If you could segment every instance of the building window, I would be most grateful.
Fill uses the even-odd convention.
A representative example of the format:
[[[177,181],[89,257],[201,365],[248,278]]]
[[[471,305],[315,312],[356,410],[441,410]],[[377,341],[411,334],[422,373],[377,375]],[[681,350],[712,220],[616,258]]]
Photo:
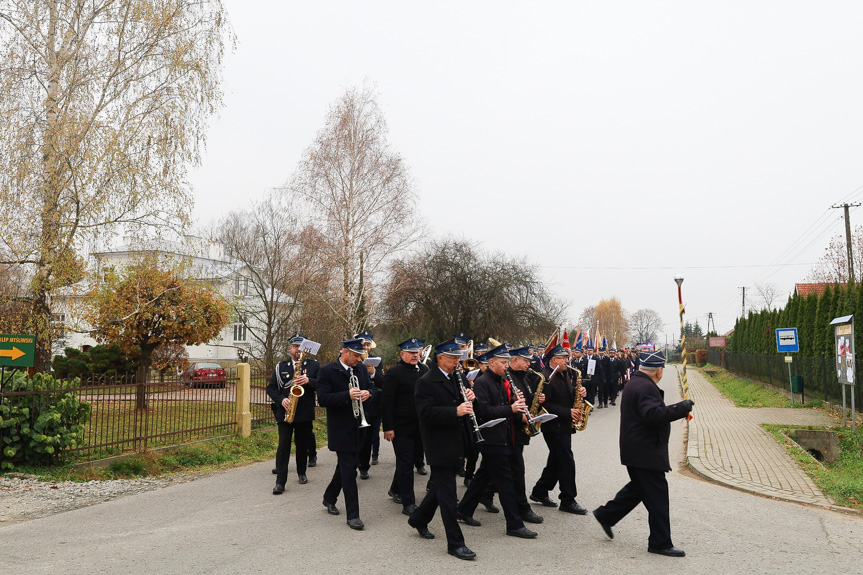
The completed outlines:
[[[242,320],[233,325],[233,338],[235,343],[243,343],[247,342],[247,329],[245,325]]]
[[[65,326],[65,313],[52,313],[52,319],[54,334],[55,339],[62,339],[66,337]]]
[[[236,276],[234,282],[234,294],[239,296],[243,296],[248,295],[249,280],[246,277]]]

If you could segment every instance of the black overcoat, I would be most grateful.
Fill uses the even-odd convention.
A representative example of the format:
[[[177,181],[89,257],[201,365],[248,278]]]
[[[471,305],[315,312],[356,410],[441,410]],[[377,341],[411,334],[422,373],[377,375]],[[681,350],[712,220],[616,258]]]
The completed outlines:
[[[670,471],[668,448],[671,422],[685,417],[689,410],[682,402],[668,406],[664,404],[664,391],[642,372],[636,372],[624,388],[621,401],[620,444],[621,464],[628,466],[652,470]]]
[[[487,422],[494,419],[503,418],[507,420],[494,426],[481,430],[484,441],[477,445],[482,453],[508,454],[513,443],[513,412],[510,404],[516,399],[507,397],[502,377],[494,373],[491,369],[487,370],[476,378],[473,388],[476,398],[474,403],[476,415],[480,424]]]
[[[349,372],[342,366],[341,361],[337,360],[322,367],[318,372],[317,385],[318,403],[327,410],[328,447],[330,451],[358,452],[364,432],[359,428],[359,419],[354,417],[352,404],[349,394]],[[380,393],[378,389],[371,384],[366,369],[363,365],[359,364],[352,369],[361,389],[370,391],[371,396],[366,402],[374,400]]]
[[[562,372],[559,368],[553,378],[549,381],[552,369],[547,367],[542,373],[547,380],[543,389],[546,399],[542,406],[550,413],[557,415],[557,418],[542,424],[541,429],[543,433],[552,434],[573,434],[571,411],[574,401],[573,381],[569,374],[575,373],[568,369]]]
[[[464,455],[463,443],[464,421],[467,417],[457,417],[456,412],[457,406],[464,403],[455,380],[448,380],[442,371],[436,365],[416,381],[415,400],[425,455],[430,466],[458,466],[460,457]]]
[[[428,367],[422,364],[412,365],[400,360],[396,365],[387,371],[383,378],[383,387],[381,403],[382,413],[382,425],[384,431],[394,431],[397,436],[413,436],[419,434],[419,420],[416,407],[414,394],[417,380],[428,371]]]
[[[283,422],[285,417],[285,409],[282,405],[282,400],[288,397],[288,389],[292,382],[294,374],[294,364],[292,359],[287,359],[277,364],[269,380],[266,391],[272,402],[271,406],[276,422]],[[317,377],[320,367],[319,363],[311,358],[303,357],[302,370],[309,379],[309,383],[302,386],[305,392],[299,400],[294,422],[307,422],[315,419],[315,398]]]

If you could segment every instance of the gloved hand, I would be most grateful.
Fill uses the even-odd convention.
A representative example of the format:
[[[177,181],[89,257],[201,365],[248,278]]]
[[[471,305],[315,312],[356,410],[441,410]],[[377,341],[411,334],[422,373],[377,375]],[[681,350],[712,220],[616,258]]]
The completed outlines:
[[[692,399],[688,399],[681,402],[681,404],[685,406],[687,413],[691,411],[694,405],[694,401],[690,400]]]

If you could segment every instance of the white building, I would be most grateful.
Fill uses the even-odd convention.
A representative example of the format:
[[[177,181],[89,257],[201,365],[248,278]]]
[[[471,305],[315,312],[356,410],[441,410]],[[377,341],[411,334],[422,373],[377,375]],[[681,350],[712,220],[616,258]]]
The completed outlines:
[[[102,277],[106,272],[125,267],[144,255],[153,255],[178,267],[187,267],[192,276],[210,284],[237,310],[257,305],[250,292],[248,274],[244,274],[245,267],[227,257],[222,245],[194,236],[185,236],[181,243],[161,240],[142,245],[130,245],[129,241],[119,247],[91,253],[98,277]],[[210,360],[219,361],[226,365],[249,357],[250,345],[249,329],[254,329],[254,323],[246,318],[245,323],[232,312],[232,319],[217,338],[200,345],[185,346],[190,361]],[[54,342],[53,354],[62,354],[65,347],[77,348],[85,351],[98,343],[86,332],[90,327],[74,314],[74,302],[83,296],[71,294],[86,292],[81,285],[66,294],[55,298],[53,304],[55,320],[58,324],[58,336]]]

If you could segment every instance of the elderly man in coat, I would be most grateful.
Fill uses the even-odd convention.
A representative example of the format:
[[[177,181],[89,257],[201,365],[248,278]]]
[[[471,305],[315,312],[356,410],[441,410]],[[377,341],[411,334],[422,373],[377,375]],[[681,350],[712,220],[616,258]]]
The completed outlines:
[[[641,353],[639,371],[634,374],[624,389],[621,402],[620,447],[621,463],[626,466],[631,481],[619,491],[614,499],[596,509],[593,514],[609,538],[613,538],[612,528],[642,501],[649,512],[649,525],[648,552],[675,557],[684,557],[686,552],[674,546],[671,539],[668,485],[664,474],[671,470],[668,452],[668,443],[670,435],[670,422],[686,417],[694,404],[690,399],[668,406],[664,402],[664,391],[658,387],[665,365],[665,359],[661,351]]]

